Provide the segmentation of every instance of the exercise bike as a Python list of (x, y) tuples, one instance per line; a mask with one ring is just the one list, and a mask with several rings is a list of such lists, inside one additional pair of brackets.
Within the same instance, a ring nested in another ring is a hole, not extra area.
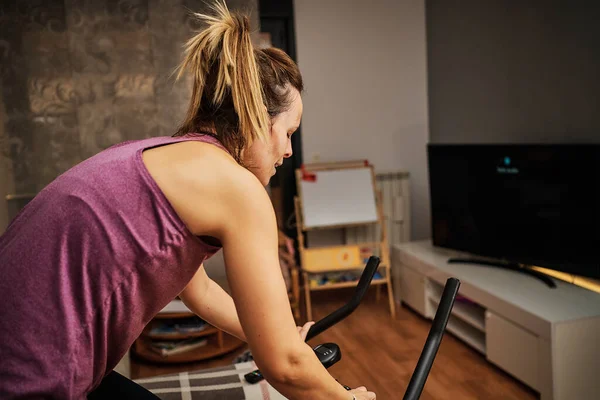
[[(449, 278), (446, 283), (434, 318), (427, 338), (404, 395), (403, 400), (414, 400), (419, 399), (436, 356), (460, 286), (460, 281), (455, 278)], [(375, 256), (371, 256), (368, 261), (357, 285), (355, 292), (349, 302), (315, 323), (307, 333), (306, 342), (347, 317), (358, 307), (367, 291), (381, 260)], [(328, 368), (340, 361), (343, 356), (338, 345), (334, 343), (325, 343), (312, 348), (323, 365)], [(244, 378), (248, 383), (253, 384), (265, 379), (258, 369), (249, 373), (245, 374)], [(350, 390), (348, 386), (344, 385), (345, 389)]]

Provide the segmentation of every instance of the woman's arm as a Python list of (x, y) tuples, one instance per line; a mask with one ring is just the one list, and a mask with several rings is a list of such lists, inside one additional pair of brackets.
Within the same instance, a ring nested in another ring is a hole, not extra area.
[(195, 275), (183, 291), (179, 296), (186, 306), (194, 313), (210, 324), (246, 342), (246, 338), (242, 329), (233, 300), (229, 294), (218, 284), (208, 277), (202, 264)]
[(177, 213), (191, 231), (198, 236), (205, 235), (215, 237), (222, 243), (228, 281), (238, 317), (257, 366), (270, 383), (288, 399), (335, 400), (349, 400), (353, 397), (332, 377), (319, 361), (310, 346), (301, 339), (293, 317), (285, 284), (279, 263), (276, 219), (272, 204), (265, 189), (251, 172), (241, 167), (221, 150), (212, 145), (188, 142), (184, 144), (175, 144), (144, 152), (144, 160), (149, 171)]
[(297, 332), (279, 262), (277, 228), (274, 212), (266, 191), (254, 177), (243, 176), (238, 178), (225, 189), (222, 205), (228, 209), (222, 229), (218, 234), (222, 243), (228, 280), (239, 317), (255, 361), (269, 382), (286, 397), (292, 399), (334, 399), (347, 400), (353, 397), (327, 372), (318, 360), (310, 346), (303, 342)]
[[(246, 338), (238, 318), (234, 302), (230, 295), (218, 284), (207, 276), (203, 266), (202, 265), (190, 282), (179, 296), (186, 306), (194, 313), (212, 325), (246, 342)], [(315, 322), (311, 321), (301, 327), (297, 327), (299, 333), (302, 341), (305, 341), (308, 331)]]

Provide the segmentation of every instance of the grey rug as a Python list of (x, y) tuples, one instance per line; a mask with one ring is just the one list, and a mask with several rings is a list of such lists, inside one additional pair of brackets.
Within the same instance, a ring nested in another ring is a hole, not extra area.
[(244, 379), (245, 374), (254, 370), (256, 366), (252, 360), (227, 366), (192, 372), (185, 372), (135, 380), (135, 382), (146, 388), (162, 399), (167, 400), (284, 400), (286, 399), (264, 380), (256, 384), (249, 384)]

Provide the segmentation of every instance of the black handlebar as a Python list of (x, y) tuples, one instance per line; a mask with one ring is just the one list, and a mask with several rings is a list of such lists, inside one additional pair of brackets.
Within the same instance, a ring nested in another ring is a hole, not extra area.
[(428, 336), (423, 349), (404, 396), (403, 400), (414, 400), (419, 399), (438, 350), (458, 292), (460, 285), (460, 281), (455, 278), (449, 278), (446, 283), (445, 287)]
[(306, 337), (306, 342), (347, 317), (357, 308), (367, 291), (380, 263), (380, 258), (376, 256), (371, 256), (368, 261), (358, 283), (354, 294), (350, 301), (346, 304), (315, 323), (309, 330)]

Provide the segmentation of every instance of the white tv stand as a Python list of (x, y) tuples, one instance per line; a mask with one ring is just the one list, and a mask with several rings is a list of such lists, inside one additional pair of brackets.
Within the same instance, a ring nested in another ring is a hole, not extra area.
[(461, 264), (448, 264), (448, 259), (454, 257), (469, 257), (466, 253), (439, 248), (432, 245), (430, 240), (394, 245), (392, 260), (397, 298), (425, 317), (432, 320), (444, 285), (448, 277), (457, 277), (461, 282), (459, 295), (466, 297), (466, 301), (456, 300), (448, 327), (448, 331), (483, 354), (491, 362), (540, 393), (542, 400), (600, 399), (600, 294), (556, 279), (557, 288), (551, 288), (536, 278), (513, 271), (477, 265)]

